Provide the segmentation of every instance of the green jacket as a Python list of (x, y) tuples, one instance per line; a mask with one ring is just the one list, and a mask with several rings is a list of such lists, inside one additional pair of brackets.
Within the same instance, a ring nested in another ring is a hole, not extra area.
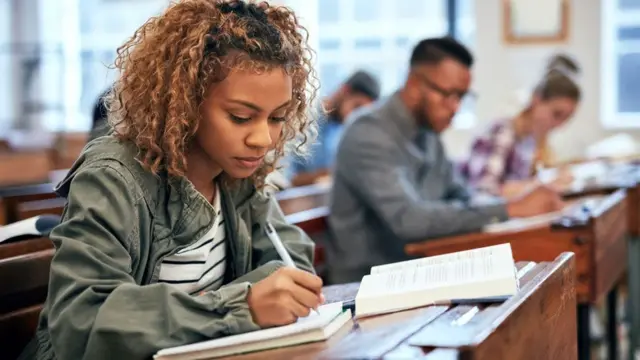
[(198, 296), (191, 296), (167, 284), (157, 282), (161, 260), (200, 239), (213, 224), (213, 208), (186, 179), (156, 176), (144, 170), (134, 158), (135, 149), (107, 135), (89, 143), (67, 177), (58, 187), (58, 193), (68, 199), (61, 223), (49, 235), (57, 250), (52, 262), (48, 294), (35, 339), (22, 354), (24, 359), (147, 359), (160, 349), (259, 329), (253, 321), (246, 301), (249, 285), (263, 279), (283, 265), (277, 253), (264, 233), (263, 224), (269, 220), (275, 227), (299, 268), (312, 272), (313, 243), (299, 228), (287, 224), (275, 198), (259, 193), (247, 180), (234, 189), (220, 187), (227, 234), (227, 272), (224, 287)]

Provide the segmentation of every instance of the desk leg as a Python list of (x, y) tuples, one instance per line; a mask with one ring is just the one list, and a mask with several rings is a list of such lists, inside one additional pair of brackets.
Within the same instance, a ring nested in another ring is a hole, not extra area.
[(608, 359), (614, 360), (618, 360), (618, 347), (617, 324), (617, 303), (618, 298), (617, 285), (607, 294), (607, 321)]
[(577, 333), (578, 341), (578, 358), (581, 360), (591, 360), (590, 328), (590, 310), (591, 308), (589, 304), (577, 304), (577, 325), (578, 335)]
[(628, 266), (628, 298), (626, 311), (629, 321), (629, 358), (634, 359), (634, 351), (640, 350), (640, 237), (634, 236), (629, 237), (628, 248), (629, 259)]

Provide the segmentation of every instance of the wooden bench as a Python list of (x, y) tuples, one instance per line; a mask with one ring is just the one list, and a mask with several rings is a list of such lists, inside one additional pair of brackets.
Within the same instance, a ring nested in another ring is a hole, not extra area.
[(51, 249), (42, 250), (11, 257), (0, 259), (0, 278), (3, 279), (0, 288), (0, 347), (2, 354), (2, 358), (15, 359), (34, 335), (37, 325), (39, 315), (46, 297), (49, 275), (49, 267), (55, 250)]
[[(573, 359), (577, 358), (576, 327), (575, 266), (572, 253), (563, 253), (550, 263), (521, 262), (517, 264), (521, 292), (500, 305), (433, 306), (352, 321), (326, 342), (320, 342), (241, 355), (227, 358), (237, 360), (270, 359), (419, 359), (435, 360), (554, 359)], [(326, 287), (323, 291), (327, 302), (346, 301), (355, 298), (359, 283)]]
[(576, 290), (578, 302), (578, 337), (580, 348), (580, 358), (590, 359), (589, 326), (589, 307), (606, 297), (609, 311), (608, 317), (609, 353), (611, 359), (616, 358), (617, 350), (616, 314), (617, 286), (627, 268), (627, 219), (625, 190), (620, 190), (599, 201), (597, 206), (586, 212), (577, 207), (573, 215), (535, 226), (498, 232), (482, 232), (446, 238), (435, 239), (407, 245), (404, 250), (410, 255), (421, 257), (447, 253), (510, 242), (516, 260), (549, 261), (562, 252), (573, 252), (576, 256)]

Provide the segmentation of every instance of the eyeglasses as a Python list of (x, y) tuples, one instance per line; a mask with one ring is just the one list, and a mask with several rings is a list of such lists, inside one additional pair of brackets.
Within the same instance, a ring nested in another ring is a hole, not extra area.
[(472, 101), (477, 98), (477, 94), (472, 91), (446, 90), (431, 81), (428, 77), (423, 74), (416, 72), (415, 75), (417, 75), (421, 82), (431, 89), (439, 94), (447, 101), (463, 102)]

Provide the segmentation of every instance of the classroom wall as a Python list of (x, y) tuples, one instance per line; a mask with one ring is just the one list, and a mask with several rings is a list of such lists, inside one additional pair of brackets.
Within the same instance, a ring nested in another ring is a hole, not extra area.
[[(560, 160), (579, 157), (588, 145), (605, 137), (625, 130), (606, 130), (600, 121), (601, 31), (601, 2), (611, 0), (572, 0), (572, 9), (570, 31), (570, 37), (567, 43), (556, 45), (508, 45), (504, 43), (502, 32), (502, 0), (475, 0), (476, 23), (476, 46), (475, 53), (477, 64), (474, 69), (475, 78), (473, 88), (480, 94), (477, 106), (477, 125), (474, 129), (462, 130), (450, 130), (445, 135), (445, 141), (452, 157), (457, 158), (466, 155), (472, 136), (489, 122), (505, 111), (513, 101), (515, 90), (525, 85), (535, 83), (535, 78), (542, 70), (546, 59), (557, 51), (564, 51), (576, 58), (583, 70), (581, 81), (584, 97), (581, 105), (574, 119), (552, 137), (551, 142)], [(636, 139), (640, 141), (640, 130), (628, 130)]]

